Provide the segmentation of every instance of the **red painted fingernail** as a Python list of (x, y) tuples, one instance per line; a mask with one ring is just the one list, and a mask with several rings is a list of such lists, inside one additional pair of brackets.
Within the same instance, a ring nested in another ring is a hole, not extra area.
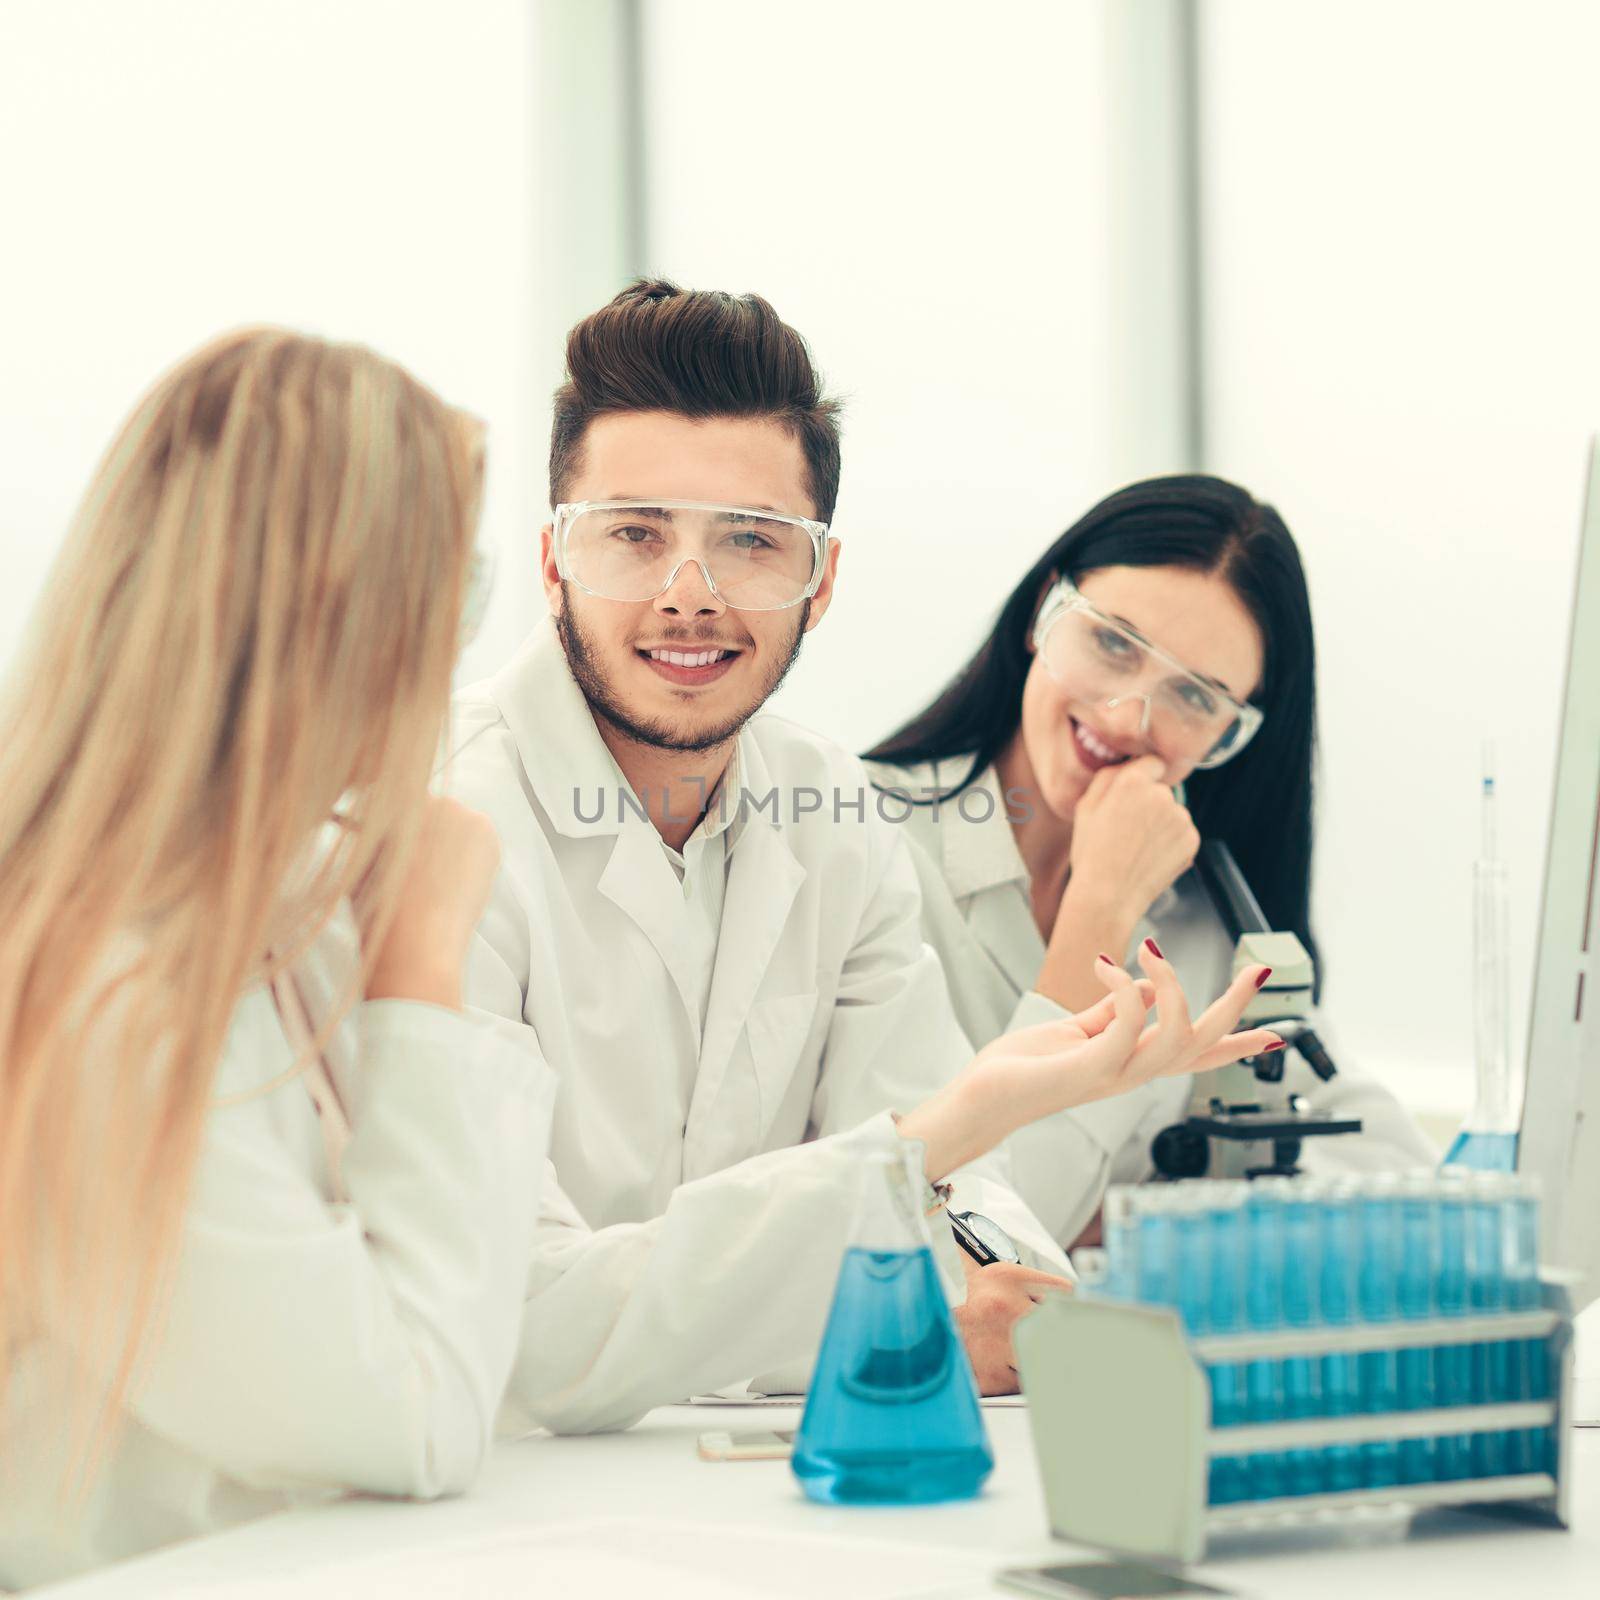
[(1281, 1040), (1277, 1040), (1264, 1047), (1262, 1054), (1280, 1051), (1286, 1048), (1286, 1041)]
[(1267, 980), (1271, 975), (1273, 969), (1269, 967), (1264, 968), (1256, 980), (1255, 985), (1258, 990), (1264, 986)]
[(1117, 965), (1112, 957), (1104, 953), (1099, 953), (1097, 960), (1110, 966)]
[(1152, 955), (1159, 959), (1164, 959), (1161, 949), (1153, 938), (1147, 938), (1144, 942), (1146, 947)]

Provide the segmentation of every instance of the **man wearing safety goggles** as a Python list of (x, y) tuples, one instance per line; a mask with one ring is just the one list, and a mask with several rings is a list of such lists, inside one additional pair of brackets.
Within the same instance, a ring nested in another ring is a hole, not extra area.
[[(936, 959), (921, 939), (917, 882), (901, 832), (878, 815), (857, 759), (777, 717), (752, 718), (777, 687), (831, 601), (839, 551), (827, 528), (838, 486), (838, 425), (800, 339), (764, 302), (644, 283), (578, 325), (568, 342), (569, 379), (557, 396), (551, 454), (552, 521), (541, 534), (542, 576), (552, 617), (504, 670), (458, 703), (454, 789), (498, 824), (504, 866), (468, 973), (471, 1003), (532, 1027), (561, 1080), (544, 1227), (529, 1277), (526, 1334), (509, 1401), (527, 1420), (567, 1431), (620, 1426), (656, 1404), (746, 1379), (771, 1392), (803, 1385), (854, 1215), (854, 1140), (947, 1085), (971, 1058)], [(935, 1244), (957, 1276), (972, 1275), (957, 1321), (984, 1388), (1014, 1389), (1010, 1327), (1069, 1268), (997, 1159), (961, 1168), (950, 1208), (1002, 1258), (979, 1275), (950, 1243), (954, 1221), (933, 1217)]]

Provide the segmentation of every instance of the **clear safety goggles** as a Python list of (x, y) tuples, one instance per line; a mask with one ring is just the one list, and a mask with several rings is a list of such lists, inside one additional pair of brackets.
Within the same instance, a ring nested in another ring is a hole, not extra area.
[(829, 532), (827, 524), (772, 512), (714, 503), (668, 500), (646, 500), (568, 502), (555, 507), (554, 537), (557, 567), (562, 577), (589, 594), (606, 599), (637, 602), (655, 599), (675, 583), (685, 563), (695, 562), (709, 591), (733, 610), (765, 611), (789, 608), (814, 595), (821, 580)]
[(1064, 578), (1050, 590), (1034, 624), (1033, 644), (1048, 673), (1063, 689), (1082, 702), (1111, 710), (1136, 701), (1143, 703), (1138, 733), (1164, 759), (1202, 769), (1219, 766), (1238, 753), (1260, 729), (1264, 714), (1256, 707), (1237, 701), (1213, 680), (1200, 676), (1119, 621), (1101, 612)]

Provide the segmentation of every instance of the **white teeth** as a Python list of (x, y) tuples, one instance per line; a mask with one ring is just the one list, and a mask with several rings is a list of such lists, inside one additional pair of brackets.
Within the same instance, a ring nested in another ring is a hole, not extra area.
[(1128, 759), (1103, 743), (1085, 724), (1079, 723), (1077, 729), (1080, 742), (1098, 761), (1113, 762)]
[(732, 652), (717, 650), (692, 653), (659, 649), (648, 651), (650, 659), (682, 667), (690, 668), (703, 667), (719, 661)]

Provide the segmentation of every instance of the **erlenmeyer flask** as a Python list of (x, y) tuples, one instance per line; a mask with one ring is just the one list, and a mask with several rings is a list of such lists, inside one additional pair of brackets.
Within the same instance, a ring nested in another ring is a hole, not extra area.
[(971, 1368), (953, 1323), (922, 1215), (922, 1148), (919, 1142), (897, 1138), (863, 1156), (860, 1172), (861, 1199), (854, 1241), (846, 1252), (791, 1460), (805, 1494), (818, 1501), (850, 1503), (916, 1503), (975, 1496), (994, 1466)]

